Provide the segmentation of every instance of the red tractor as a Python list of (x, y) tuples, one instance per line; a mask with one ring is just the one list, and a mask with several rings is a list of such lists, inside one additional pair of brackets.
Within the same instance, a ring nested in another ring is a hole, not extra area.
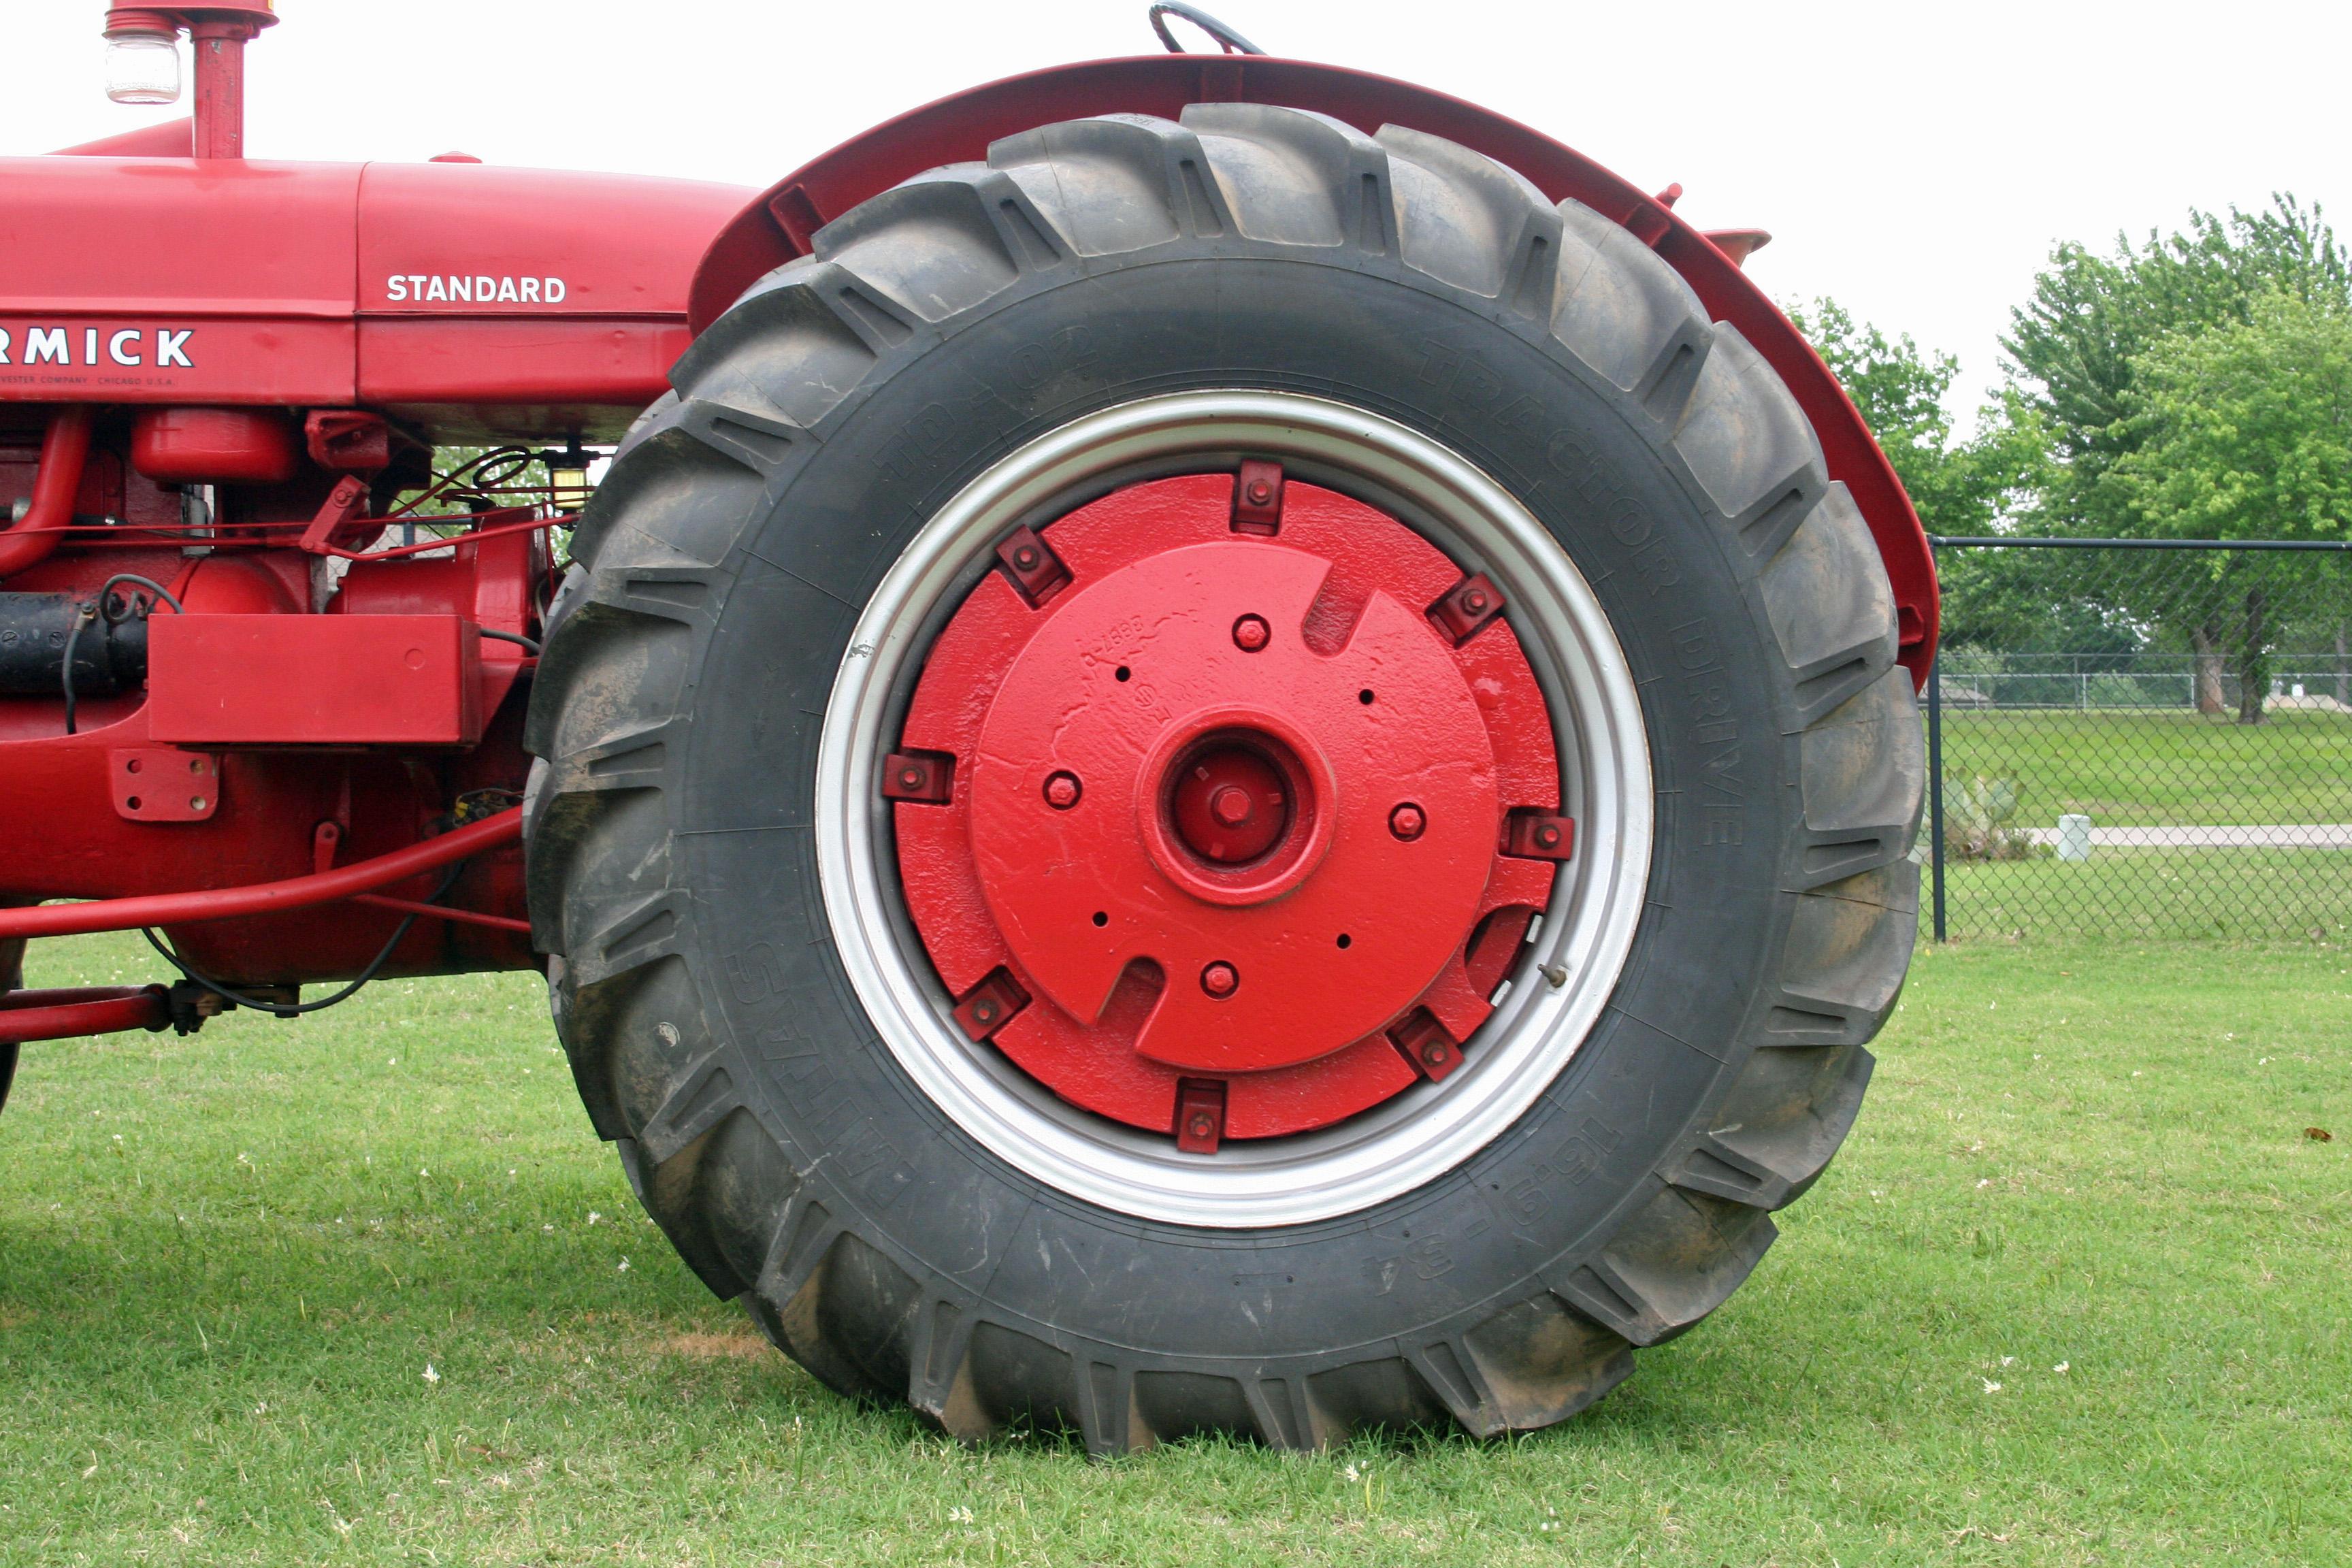
[(329, 1006), (373, 977), (541, 969), (590, 1121), (692, 1269), (834, 1388), (902, 1399), (958, 1436), (1061, 1421), (1102, 1454), (1204, 1431), (1314, 1447), (1372, 1426), (1540, 1428), (1590, 1404), (1738, 1287), (1852, 1124), (1914, 940), (1923, 756), (1914, 691), (1936, 639), (1937, 588), (1916, 517), (1838, 384), (1739, 267), (1757, 233), (1700, 234), (1653, 197), (1537, 132), (1455, 99), (1339, 67), (1267, 58), (1211, 23), (1222, 53), (1171, 53), (1050, 68), (930, 103), (853, 139), (763, 191), (483, 165), (264, 163), (243, 155), (243, 50), (276, 17), (254, 0), (109, 11), (117, 97), (164, 99), (192, 39), (194, 118), (0, 168), (0, 988), (16, 984), (26, 939), (142, 928), (166, 984), (0, 996), (1, 1045)]

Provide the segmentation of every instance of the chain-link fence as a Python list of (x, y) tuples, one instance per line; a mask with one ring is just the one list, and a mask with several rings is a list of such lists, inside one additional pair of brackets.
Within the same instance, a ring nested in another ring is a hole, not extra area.
[(1936, 540), (1946, 629), (1927, 694), (1932, 815), (1921, 858), (1931, 860), (1930, 914), (1935, 936), (2336, 937), (2352, 925), (2352, 553), (2331, 543), (1995, 538)]

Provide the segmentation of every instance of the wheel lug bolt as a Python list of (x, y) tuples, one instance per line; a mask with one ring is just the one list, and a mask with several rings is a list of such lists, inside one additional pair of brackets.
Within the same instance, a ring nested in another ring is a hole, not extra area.
[(1272, 500), (1272, 487), (1265, 481), (1261, 479), (1253, 482), (1247, 489), (1247, 498), (1252, 504), (1263, 506)]
[(1066, 771), (1058, 771), (1048, 776), (1044, 787), (1044, 796), (1048, 805), (1057, 810), (1067, 810), (1078, 804), (1082, 792), (1081, 783), (1075, 774)]
[(1474, 614), (1483, 613), (1487, 605), (1486, 596), (1482, 591), (1474, 590), (1464, 595), (1464, 607)]
[(1234, 623), (1233, 638), (1237, 647), (1247, 653), (1263, 650), (1270, 642), (1270, 628), (1263, 618), (1255, 615), (1244, 615)]
[(1014, 552), (1014, 560), (1017, 566), (1024, 570), (1032, 570), (1038, 564), (1038, 552), (1034, 548), (1024, 546)]
[(1412, 841), (1422, 836), (1426, 825), (1425, 816), (1420, 807), (1409, 802), (1394, 807), (1390, 818), (1390, 826), (1394, 837), (1402, 841)]
[(1554, 826), (1547, 825), (1538, 828), (1534, 837), (1538, 846), (1547, 848), (1557, 847), (1560, 837), (1559, 830)]
[(1238, 987), (1239, 979), (1237, 972), (1232, 964), (1221, 961), (1212, 963), (1203, 968), (1201, 976), (1201, 984), (1203, 990), (1209, 996), (1221, 999), (1232, 995)]

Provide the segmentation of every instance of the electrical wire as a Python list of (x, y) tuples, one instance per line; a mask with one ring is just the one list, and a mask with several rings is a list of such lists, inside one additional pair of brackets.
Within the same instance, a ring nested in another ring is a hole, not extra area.
[[(394, 510), (388, 517), (397, 519), (417, 513), (422, 507), (445, 498), (449, 492), (471, 483), (476, 488), (504, 489), (510, 480), (526, 470), (537, 456), (529, 448), (513, 447), (491, 448), (444, 473), (435, 475), (430, 484), (411, 501)], [(482, 478), (499, 461), (507, 461), (509, 466), (495, 470), (488, 479)], [(541, 487), (523, 487), (536, 491)]]
[[(163, 943), (152, 928), (141, 928), (142, 936), (156, 952), (192, 982), (235, 1005), (286, 1019), (330, 1008), (350, 999), (372, 981), (408, 934), (419, 916), (408, 913), (400, 921), (392, 935), (358, 977), (331, 995), (315, 1002), (285, 1004), (256, 998), (236, 992), (194, 967)], [(449, 867), (440, 883), (424, 902), (436, 903), (448, 892), (467, 862), (459, 861)]]
[(94, 600), (79, 607), (65, 641), (61, 675), (65, 709), (65, 733), (76, 734), (78, 700), (74, 679), (74, 655), (82, 629), (103, 614), (112, 626), (138, 612), (135, 595), (121, 618), (106, 613), (107, 596), (118, 584), (127, 583), (146, 588), (179, 614), (185, 614), (184, 606), (167, 588), (149, 578), (134, 574), (115, 574), (100, 586)]
[[(100, 587), (98, 596), (102, 605), (105, 595), (118, 584), (128, 583), (149, 589), (163, 602), (170, 605), (176, 613), (185, 614), (184, 606), (172, 592), (152, 579), (135, 574), (119, 573), (109, 577)], [(127, 618), (136, 605), (135, 599), (121, 617), (109, 616), (110, 620)]]
[(541, 645), (536, 641), (525, 636), (485, 628), (477, 628), (481, 637), (519, 646), (526, 649), (528, 653), (535, 657), (541, 653)]

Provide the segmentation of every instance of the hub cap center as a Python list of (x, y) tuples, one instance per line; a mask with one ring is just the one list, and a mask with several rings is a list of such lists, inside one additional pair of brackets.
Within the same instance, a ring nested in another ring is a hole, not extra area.
[(1297, 759), (1279, 760), (1287, 748), (1271, 735), (1246, 731), (1213, 738), (1180, 756), (1164, 788), (1177, 838), (1186, 851), (1217, 867), (1234, 867), (1258, 861), (1282, 846), (1294, 821), (1291, 779), (1304, 776)]

